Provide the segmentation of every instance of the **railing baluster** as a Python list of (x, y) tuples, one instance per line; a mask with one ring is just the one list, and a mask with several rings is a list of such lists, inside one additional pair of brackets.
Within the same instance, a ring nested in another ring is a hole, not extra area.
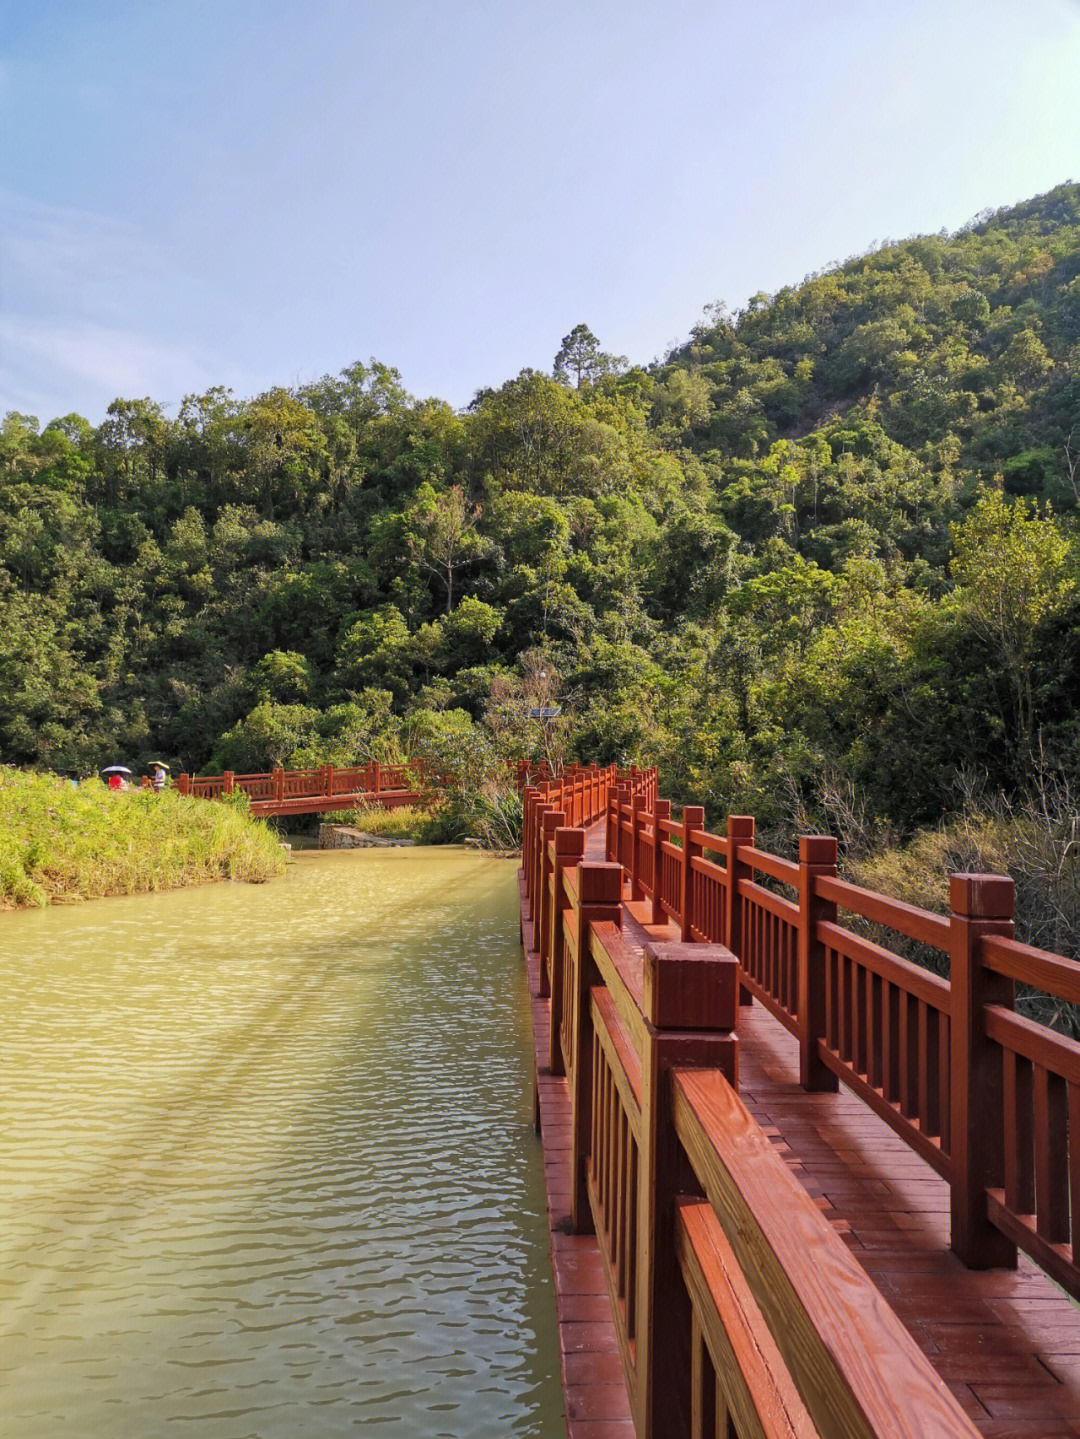
[(1069, 1083), (1068, 1088), (1067, 1106), (1069, 1191), (1070, 1203), (1070, 1241), (1073, 1247), (1074, 1264), (1080, 1256), (1077, 1252), (1080, 1248), (1080, 1086)]
[[(595, 964), (589, 951), (589, 925), (603, 920), (621, 926), (621, 868), (614, 864), (583, 863), (578, 867), (575, 912), (577, 939), (577, 955), (572, 974), (573, 992), (568, 997), (565, 1019), (568, 1023), (570, 1058), (583, 1055), (583, 1046), (591, 1047), (592, 1029), (589, 992), (594, 979)], [(592, 1229), (585, 1170), (586, 1144), (592, 1129), (591, 1118), (592, 1098), (588, 1065), (573, 1061), (570, 1079), (571, 1099), (571, 1218), (573, 1233), (589, 1233)]]
[(548, 998), (548, 990), (552, 936), (552, 914), (555, 900), (554, 887), (555, 858), (553, 853), (556, 832), (565, 826), (566, 815), (561, 810), (551, 810), (544, 817), (541, 835), (541, 886), (537, 914), (536, 947), (538, 951), (539, 987), (538, 991), (539, 997)]
[(1051, 1243), (1065, 1243), (1068, 1239), (1068, 1173), (1065, 1148), (1060, 1141), (1067, 1132), (1067, 1089), (1065, 1079), (1036, 1064), (1033, 1079), (1033, 1096), (1036, 1216), (1037, 1234)]
[[(1033, 1132), (1034, 1128), (1032, 1068), (1030, 1061), (1006, 1049), (1003, 1053), (1004, 1185), (1006, 1206), (1017, 1214), (1033, 1214), (1035, 1210), (1035, 1188)], [(1080, 1195), (1076, 1195), (1076, 1202), (1080, 1203)]]
[(663, 844), (665, 837), (661, 829), (661, 821), (670, 819), (671, 801), (657, 799), (653, 811), (653, 838), (651, 880), (653, 894), (650, 920), (654, 925), (664, 923), (667, 917), (663, 907), (663, 879), (664, 865)]

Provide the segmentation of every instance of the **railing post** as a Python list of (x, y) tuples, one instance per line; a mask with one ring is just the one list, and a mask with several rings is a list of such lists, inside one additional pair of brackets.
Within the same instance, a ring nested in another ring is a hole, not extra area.
[(232, 794), (234, 791), (234, 785), (235, 779), (234, 772), (230, 770), (225, 770), (223, 776), (223, 792), (226, 794)]
[(379, 761), (375, 759), (372, 766), (373, 772), (373, 790), (376, 795), (380, 792), (381, 784), (381, 767)]
[(333, 767), (330, 763), (323, 766), (323, 794), (328, 797), (333, 795)]
[(191, 777), (189, 773), (184, 772), (179, 775), (177, 781), (177, 786), (178, 792), (182, 795), (190, 795), (191, 789)]
[(547, 969), (549, 954), (551, 927), (553, 855), (552, 849), (555, 832), (566, 825), (566, 811), (551, 809), (544, 815), (541, 833), (540, 891), (534, 910), (534, 939), (533, 948), (538, 951), (539, 967), (538, 997), (548, 998)]
[(523, 792), (522, 859), (521, 868), (524, 892), (530, 907), (530, 918), (532, 897), (531, 884), (532, 833), (535, 822), (535, 810), (539, 800), (538, 790), (533, 786), (528, 784)]
[(645, 802), (644, 795), (636, 791), (631, 795), (631, 835), (630, 866), (631, 898), (636, 901), (643, 899), (644, 893), (641, 883), (640, 864), (640, 841), (644, 826)]
[(661, 832), (660, 821), (669, 819), (671, 807), (670, 800), (655, 799), (653, 807), (653, 835), (652, 872), (651, 881), (653, 894), (651, 916), (651, 923), (655, 925), (665, 923), (667, 916), (662, 904), (663, 872), (663, 844), (665, 837)]
[(676, 1199), (693, 1187), (693, 1177), (676, 1134), (672, 1111), (672, 1068), (717, 1068), (737, 1088), (737, 965), (729, 950), (716, 944), (646, 943), (643, 958), (643, 1008), (645, 1023), (642, 1063), (638, 1209), (637, 1314), (638, 1403), (634, 1426), (641, 1439), (684, 1439), (690, 1432), (674, 1396), (689, 1393), (691, 1314), (677, 1256)]
[(272, 772), (274, 795), (274, 800), (280, 803), (284, 800), (284, 770), (280, 767), (276, 767)]
[(702, 806), (688, 805), (683, 808), (682, 823), (682, 843), (680, 911), (680, 930), (682, 942), (692, 941), (693, 909), (693, 882), (692, 859), (702, 853), (700, 844), (692, 843), (690, 838), (691, 832), (703, 829), (705, 821), (705, 812)]
[(622, 913), (621, 905), (622, 871), (620, 865), (604, 863), (583, 863), (579, 866), (576, 910), (577, 928), (577, 962), (574, 966), (571, 1015), (573, 1070), (569, 1078), (571, 1105), (571, 1228), (574, 1233), (592, 1233), (593, 1225), (587, 1189), (586, 1164), (590, 1144), (592, 1105), (592, 1032), (590, 990), (598, 977), (590, 948), (590, 927), (592, 923), (606, 921), (621, 927)]
[[(621, 780), (616, 790), (617, 810), (617, 816), (615, 850), (613, 860), (621, 865), (624, 848), (624, 829), (625, 819), (624, 810), (630, 806), (631, 793), (628, 783)], [(624, 874), (627, 867), (623, 866)]]
[(528, 878), (528, 890), (533, 906), (537, 903), (536, 881), (538, 829), (542, 819), (543, 806), (551, 804), (551, 781), (543, 780), (537, 784), (537, 795), (533, 808), (533, 819), (530, 838), (530, 848)]
[[(1017, 1248), (987, 1217), (986, 1188), (1002, 1186), (1004, 1171), (1003, 1083), (1001, 1050), (986, 1037), (984, 1011), (987, 1004), (1014, 1007), (1014, 982), (981, 966), (981, 939), (987, 935), (1013, 936), (1014, 888), (1011, 878), (993, 875), (953, 874), (950, 878), (950, 1097), (951, 1171), (950, 1176), (951, 1248), (969, 1268), (1015, 1267)], [(925, 1065), (928, 1057), (920, 1052), (919, 1065)]]
[(530, 879), (531, 901), (530, 948), (538, 949), (539, 939), (538, 930), (542, 900), (542, 844), (544, 817), (556, 807), (544, 795), (537, 806), (532, 841), (532, 853), (530, 859)]
[[(726, 906), (726, 943), (742, 965), (743, 959), (744, 936), (742, 932), (742, 908), (738, 892), (739, 879), (752, 877), (752, 870), (741, 861), (740, 850), (743, 846), (753, 847), (755, 834), (755, 821), (753, 816), (735, 816), (728, 816), (726, 830), (728, 841)], [(740, 984), (740, 1004), (748, 1005), (753, 1002), (752, 992)]]
[(817, 897), (814, 882), (820, 877), (835, 877), (837, 873), (837, 841), (832, 836), (801, 836), (799, 840), (799, 914), (797, 960), (797, 1006), (800, 1053), (800, 1083), (804, 1089), (814, 1092), (835, 1092), (838, 1088), (838, 1077), (823, 1063), (818, 1052), (818, 1041), (826, 1036), (826, 987), (827, 977), (824, 947), (816, 935), (818, 922), (836, 922), (837, 908), (836, 903)]
[(561, 1075), (564, 1071), (560, 1039), (563, 1011), (564, 989), (564, 915), (568, 908), (563, 876), (567, 868), (581, 863), (584, 851), (585, 837), (584, 829), (567, 827), (556, 830), (554, 838), (555, 849), (552, 884), (553, 890), (553, 902), (550, 921), (549, 966), (548, 979), (550, 998), (549, 1021), (549, 1067), (552, 1074)]
[(531, 852), (531, 829), (533, 821), (533, 809), (537, 793), (534, 787), (527, 785), (522, 792), (522, 847), (521, 851), (522, 859), (521, 868), (526, 898), (531, 898), (528, 887), (530, 872), (529, 859)]
[(614, 785), (609, 784), (606, 793), (605, 840), (605, 857), (608, 862), (617, 862), (619, 854), (618, 838), (620, 821), (618, 806), (618, 791)]

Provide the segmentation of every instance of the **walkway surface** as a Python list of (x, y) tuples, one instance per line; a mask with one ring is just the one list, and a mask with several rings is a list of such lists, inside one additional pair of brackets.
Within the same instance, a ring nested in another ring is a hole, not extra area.
[[(984, 1435), (1003, 1439), (1080, 1439), (1080, 1308), (1021, 1254), (1017, 1271), (970, 1271), (948, 1251), (948, 1189), (945, 1183), (865, 1105), (842, 1086), (838, 1094), (807, 1094), (800, 1088), (797, 1041), (757, 1002), (739, 1009), (739, 1092), (745, 1104)], [(569, 1105), (565, 1080), (547, 1073), (547, 1001), (532, 1000), (558, 1319), (570, 1439), (630, 1439), (633, 1430), (596, 1240), (569, 1235)], [(627, 903), (624, 897), (624, 939), (639, 952), (646, 940), (678, 938), (675, 927), (647, 925), (645, 905)], [(596, 825), (586, 837), (586, 860), (603, 860), (603, 825)], [(537, 992), (538, 957), (527, 949), (531, 995)]]

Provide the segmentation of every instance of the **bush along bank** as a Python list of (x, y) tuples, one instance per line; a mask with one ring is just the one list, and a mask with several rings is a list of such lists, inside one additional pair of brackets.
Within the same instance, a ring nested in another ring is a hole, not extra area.
[(54, 777), (4, 767), (0, 769), (0, 908), (68, 902), (96, 897), (172, 888), (229, 878), (260, 883), (284, 871), (286, 857), (272, 829), (247, 813), (246, 796), (233, 803), (188, 798), (169, 790), (159, 794), (149, 790), (113, 793), (95, 779), (73, 787)]

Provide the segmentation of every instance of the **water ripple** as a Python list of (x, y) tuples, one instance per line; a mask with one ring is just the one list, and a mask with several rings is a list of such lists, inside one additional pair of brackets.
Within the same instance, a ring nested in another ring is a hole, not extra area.
[(5, 918), (4, 1018), (0, 1046), (0, 1434), (6, 1439), (120, 1439), (172, 1432), (214, 1439), (293, 1439), (297, 1436), (553, 1436), (563, 1434), (540, 1157), (531, 1126), (527, 1000), (517, 944), (513, 866), (458, 851), (305, 854), (283, 880), (262, 888), (229, 885)]

